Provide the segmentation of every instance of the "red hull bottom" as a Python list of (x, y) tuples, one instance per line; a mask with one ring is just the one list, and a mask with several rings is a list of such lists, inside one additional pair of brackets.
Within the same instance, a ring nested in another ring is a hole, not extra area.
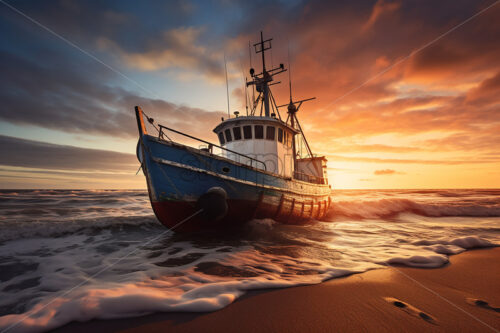
[(215, 221), (208, 220), (200, 213), (195, 202), (175, 201), (162, 201), (152, 202), (153, 209), (158, 220), (163, 224), (169, 228), (179, 232), (185, 232), (196, 231), (202, 229), (210, 229), (234, 227), (242, 224), (252, 219), (257, 219), (270, 218), (285, 224), (303, 224), (312, 219), (322, 219), (326, 214), (330, 206), (331, 202), (328, 196), (319, 201), (300, 202), (293, 199), (288, 200), (283, 198), (278, 202), (272, 203), (261, 202), (257, 204), (253, 201), (237, 200), (228, 200), (228, 213), (222, 218)]

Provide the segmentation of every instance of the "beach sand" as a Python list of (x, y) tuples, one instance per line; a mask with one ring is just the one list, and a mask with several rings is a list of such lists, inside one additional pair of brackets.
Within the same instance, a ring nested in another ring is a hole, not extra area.
[(212, 313), (162, 313), (142, 317), (111, 320), (95, 320), (84, 323), (72, 323), (55, 331), (62, 332), (239, 332), (359, 332), (491, 332), (500, 331), (500, 247), (470, 251), (450, 257), (450, 264), (443, 268), (431, 269), (396, 267), (375, 270), (329, 281), (316, 285), (252, 292), (223, 309)]

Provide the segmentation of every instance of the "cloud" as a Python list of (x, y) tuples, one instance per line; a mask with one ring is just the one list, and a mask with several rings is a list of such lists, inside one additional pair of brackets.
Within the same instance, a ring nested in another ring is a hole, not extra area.
[(136, 171), (139, 165), (139, 163), (134, 155), (110, 151), (84, 148), (69, 146), (52, 144), (0, 135), (0, 154), (4, 157), (0, 163), (5, 166), (60, 170), (85, 171)]
[[(90, 135), (94, 134), (125, 138), (134, 138), (137, 132), (133, 109), (134, 105), (142, 105), (145, 111), (156, 119), (166, 119), (178, 129), (192, 133), (203, 132), (206, 139), (211, 133), (209, 124), (216, 125), (223, 113), (215, 112), (173, 103), (154, 97), (145, 97), (142, 91), (86, 55), (75, 49), (3, 6), (0, 12), (0, 29), (7, 32), (0, 37), (0, 55), (2, 79), (0, 83), (0, 99), (2, 103), (0, 110), (0, 121), (22, 126), (35, 126), (63, 132)], [(202, 67), (211, 75), (219, 71), (221, 65), (211, 60), (216, 55), (207, 51), (208, 60), (199, 54), (200, 48), (190, 44), (201, 32), (202, 28), (182, 28), (177, 25), (192, 16), (196, 8), (181, 1), (172, 1), (168, 3), (145, 3), (133, 9), (123, 1), (118, 4), (90, 1), (82, 3), (71, 1), (52, 1), (41, 5), (36, 1), (27, 1), (15, 5), (22, 11), (115, 68), (123, 70), (117, 63), (119, 55), (97, 51), (98, 40), (109, 40), (126, 55), (139, 55), (143, 52), (154, 52), (152, 45), (158, 47), (158, 40), (162, 41), (161, 46), (175, 49), (175, 61), (182, 61), (180, 55), (191, 56), (200, 67), (194, 66), (193, 71), (202, 71)], [(130, 77), (134, 77), (133, 73), (127, 72)]]
[(328, 155), (330, 161), (362, 162), (368, 163), (399, 164), (413, 164), (436, 165), (454, 165), (471, 164), (494, 163), (498, 163), (494, 156), (492, 159), (483, 158), (463, 159), (445, 159), (441, 160), (419, 159), (406, 159), (384, 158), (360, 157), (355, 157), (339, 155)]
[(486, 123), (483, 130), (476, 133), (467, 133), (461, 132), (449, 135), (444, 138), (438, 139), (430, 139), (420, 142), (419, 144), (427, 148), (428, 151), (443, 152), (459, 152), (457, 151), (466, 152), (476, 152), (482, 154), (496, 152), (497, 150), (491, 148), (500, 146), (500, 136), (496, 134), (500, 132), (500, 124), (491, 124), (487, 127)]
[(179, 68), (192, 72), (200, 73), (211, 79), (222, 80), (224, 76), (223, 58), (221, 52), (216, 52), (200, 44), (200, 35), (203, 33), (204, 29), (200, 27), (179, 27), (164, 32), (160, 39), (152, 40), (150, 45), (146, 50), (139, 52), (128, 52), (121, 48), (118, 44), (111, 40), (106, 38), (99, 39), (98, 44), (102, 49), (112, 52), (120, 57), (127, 67), (144, 71), (154, 71), (172, 68)]
[(363, 27), (364, 31), (369, 29), (376, 23), (379, 18), (385, 14), (388, 14), (393, 12), (400, 8), (401, 4), (398, 2), (389, 2), (382, 0), (378, 0), (374, 6), (371, 14), (368, 20)]
[(374, 172), (374, 175), (392, 175), (397, 173), (399, 173), (392, 169), (383, 169), (379, 170), (375, 170)]
[(223, 114), (171, 103), (164, 100), (144, 97), (133, 92), (106, 83), (114, 77), (111, 73), (92, 61), (76, 59), (72, 62), (53, 54), (52, 62), (42, 62), (32, 61), (3, 51), (0, 55), (0, 61), (3, 65), (0, 87), (0, 97), (2, 104), (0, 111), (0, 119), (14, 124), (31, 125), (72, 133), (97, 134), (128, 138), (137, 136), (136, 122), (133, 110), (134, 105), (141, 105), (147, 113), (157, 119), (168, 119), (169, 123), (181, 130), (188, 130), (193, 133), (207, 128), (207, 123), (215, 125)]
[[(224, 73), (215, 48), (229, 42), (234, 50), (247, 50), (249, 39), (256, 41), (255, 25), (262, 25), (267, 33), (273, 32), (274, 63), (286, 60), (287, 39), (291, 46), (295, 98), (318, 96), (317, 100), (304, 105), (299, 114), (313, 138), (345, 138), (353, 135), (366, 136), (388, 133), (412, 134), (438, 130), (471, 132), (486, 123), (498, 122), (498, 116), (489, 109), (476, 110), (480, 102), (479, 92), (472, 92), (466, 97), (463, 89), (457, 92), (454, 86), (465, 81), (478, 83), (497, 65), (500, 48), (493, 37), (498, 30), (493, 8), (386, 73), (351, 93), (350, 91), (400, 59), (452, 27), (460, 19), (465, 19), (489, 3), (462, 3), (458, 6), (436, 5), (429, 1), (422, 1), (417, 5), (405, 2), (371, 1), (329, 3), (314, 1), (287, 6), (273, 1), (253, 3), (238, 1), (230, 5), (231, 10), (245, 12), (243, 19), (231, 23), (230, 33), (224, 36), (214, 36), (210, 25), (186, 24), (200, 14), (196, 6), (186, 9), (182, 2), (172, 4), (170, 9), (160, 5), (147, 5), (136, 11), (126, 11), (122, 7), (94, 2), (70, 6), (53, 3), (50, 9), (31, 3), (29, 10), (44, 21), (53, 18), (52, 9), (64, 14), (67, 32), (78, 39), (86, 33), (79, 26), (78, 12), (85, 18), (96, 12), (95, 22), (100, 28), (81, 39), (89, 43), (101, 41), (105, 51), (122, 60), (132, 69), (151, 71), (166, 68), (184, 68), (217, 79)], [(10, 68), (24, 69), (18, 75), (7, 73), (6, 87), (12, 82), (16, 84), (8, 90), (17, 90), (3, 97), (12, 111), (2, 109), (2, 119), (20, 124), (33, 124), (77, 132), (106, 133), (119, 136), (135, 136), (129, 109), (139, 100), (137, 94), (108, 83), (117, 79), (99, 68), (75, 64), (87, 70), (80, 72), (53, 54), (46, 54), (47, 62), (36, 66), (27, 58), (16, 61), (2, 61)], [(187, 108), (165, 102), (159, 112), (180, 125), (193, 121), (197, 131), (197, 117), (205, 121), (204, 110), (189, 110), (198, 116), (183, 118), (182, 113)], [(451, 73), (460, 73), (461, 79), (455, 80), (444, 94), (432, 86), (441, 76), (439, 69), (447, 67)], [(153, 17), (167, 11), (173, 25), (165, 25), (164, 20), (158, 21), (156, 29), (152, 29), (143, 18)], [(287, 100), (288, 88), (274, 86), (278, 104)], [(272, 22), (261, 16), (263, 5), (266, 10), (279, 8)], [(421, 84), (417, 89), (403, 91), (402, 85), (414, 84), (415, 79)], [(492, 105), (496, 100), (493, 94), (488, 102), (481, 105)], [(111, 17), (108, 28), (102, 12)], [(223, 115), (213, 114), (213, 124)], [(64, 28), (55, 20), (55, 29)], [(416, 77), (427, 78), (423, 85)], [(162, 104), (153, 99), (150, 104)]]
[[(257, 42), (258, 30), (263, 29), (265, 36), (273, 37), (273, 54), (268, 54), (268, 63), (287, 62), (287, 50), (290, 45), (294, 97), (298, 99), (316, 96), (316, 100), (303, 105), (298, 115), (314, 150), (327, 152), (331, 161), (390, 164), (382, 167), (394, 169), (403, 164), (467, 166), (477, 163), (498, 163), (500, 120), (498, 91), (500, 79), (499, 6), (493, 7), (440, 39), (436, 39), (493, 2), (493, 0), (469, 1), (383, 1), (363, 0), (354, 2), (345, 0), (330, 2), (314, 0), (306, 2), (258, 1), (237, 1), (183, 7), (182, 2), (146, 3), (136, 6), (97, 2), (20, 2), (21, 9), (55, 30), (96, 52), (105, 59), (122, 63), (137, 77), (172, 71), (220, 81), (223, 70), (219, 49), (227, 48), (230, 68), (240, 70), (239, 57), (247, 57), (248, 41)], [(215, 125), (224, 113), (192, 108), (145, 96), (132, 90), (121, 79), (72, 50), (61, 52), (60, 41), (56, 40), (50, 49), (46, 33), (5, 11), (0, 11), (2, 32), (2, 81), (0, 85), (0, 120), (14, 124), (39, 126), (72, 133), (99, 134), (129, 138), (135, 137), (136, 131), (132, 107), (138, 104), (156, 119), (167, 119), (172, 126), (194, 133), (210, 133), (206, 125)], [(287, 84), (272, 86), (278, 105), (288, 101)], [(235, 89), (231, 97), (242, 99), (243, 92)], [(286, 74), (275, 80), (286, 81)], [(254, 57), (253, 66), (258, 68)]]
[(334, 152), (367, 153), (374, 152), (397, 153), (406, 153), (417, 152), (423, 149), (419, 147), (401, 146), (396, 146), (380, 144), (343, 144), (340, 142), (333, 145), (335, 146), (328, 149), (329, 152)]
[[(482, 74), (487, 74), (499, 67), (500, 48), (495, 37), (500, 30), (500, 23), (496, 17), (500, 9), (495, 6), (438, 41), (414, 55), (410, 60), (405, 70), (405, 80), (431, 83), (429, 79), (433, 80), (433, 84), (458, 84), (468, 80), (473, 80)], [(493, 2), (484, 1), (469, 11), (464, 19), (469, 17)], [(461, 20), (455, 20), (447, 23), (447, 27), (442, 30), (444, 32), (456, 26)]]
[(482, 106), (500, 103), (499, 95), (500, 87), (500, 71), (493, 76), (486, 79), (479, 84), (477, 88), (470, 89), (467, 93), (465, 102), (473, 105)]
[[(104, 2), (97, 0), (90, 0), (82, 2), (71, 0), (49, 0), (43, 3), (35, 0), (28, 0), (11, 4), (22, 12), (28, 15), (50, 29), (86, 49), (94, 49), (98, 40), (103, 37), (114, 41), (129, 52), (143, 50), (153, 40), (158, 40), (162, 32), (178, 26), (193, 17), (195, 7), (182, 0), (176, 0), (165, 2), (146, 2), (139, 5), (132, 1)], [(12, 31), (5, 30), (7, 34), (19, 35), (19, 32), (29, 32), (30, 35), (35, 34), (44, 39), (47, 37), (47, 32), (32, 24), (23, 17), (3, 6), (0, 14), (6, 23), (10, 24)]]

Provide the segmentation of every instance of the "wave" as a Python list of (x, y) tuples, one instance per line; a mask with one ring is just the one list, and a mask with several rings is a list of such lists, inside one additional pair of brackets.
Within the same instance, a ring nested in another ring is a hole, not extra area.
[(449, 262), (448, 255), (458, 254), (467, 250), (472, 249), (495, 247), (498, 245), (487, 240), (476, 236), (469, 236), (465, 237), (461, 237), (449, 240), (444, 239), (434, 240), (421, 240), (411, 243), (414, 245), (420, 246), (424, 245), (423, 249), (431, 251), (435, 253), (435, 255), (416, 255), (405, 257), (396, 256), (382, 263), (384, 264), (395, 265), (402, 265), (410, 267), (427, 268), (437, 268), (441, 267)]
[[(148, 313), (163, 311), (214, 311), (231, 303), (250, 289), (277, 288), (316, 283), (341, 276), (394, 265), (435, 268), (449, 264), (448, 256), (470, 249), (495, 246), (500, 240), (500, 230), (497, 219), (479, 217), (500, 216), (500, 199), (489, 191), (428, 191), (416, 194), (405, 191), (353, 191), (339, 193), (328, 215), (334, 223), (312, 222), (306, 226), (284, 225), (269, 219), (251, 221), (241, 228), (228, 233), (210, 232), (186, 235), (170, 233), (155, 239), (166, 230), (153, 216), (146, 191), (20, 191), (0, 192), (0, 206), (0, 331), (24, 319), (13, 331), (41, 332), (55, 328), (71, 321), (139, 316)], [(478, 217), (471, 219), (434, 219), (440, 216), (465, 216)], [(429, 216), (422, 224), (421, 219), (407, 213)], [(84, 280), (84, 285), (71, 289)], [(389, 219), (400, 214), (399, 219)]]
[(134, 228), (139, 229), (156, 229), (165, 230), (165, 228), (159, 224), (154, 215), (148, 215), (144, 216), (121, 216), (81, 219), (73, 219), (63, 220), (56, 222), (38, 222), (34, 221), (26, 222), (17, 222), (14, 229), (11, 224), (0, 224), (0, 243), (12, 240), (32, 238), (44, 238), (49, 237), (54, 238), (70, 234), (91, 234), (113, 228), (126, 229)]
[(393, 217), (402, 213), (410, 213), (430, 217), (444, 217), (448, 216), (453, 217), (458, 217), (462, 216), (467, 217), (500, 217), (500, 205), (495, 202), (490, 205), (469, 204), (465, 202), (453, 203), (421, 203), (407, 199), (381, 199), (377, 200), (341, 201), (334, 201), (330, 210), (327, 216), (329, 219), (341, 216), (358, 219), (385, 218)]
[[(190, 269), (185, 270), (180, 274), (173, 274), (172, 267), (155, 262), (162, 269), (152, 270), (142, 264), (143, 271), (137, 272), (129, 271), (125, 276), (130, 277), (122, 282), (106, 282), (102, 284), (93, 284), (63, 293), (59, 297), (37, 303), (28, 311), (21, 314), (10, 314), (0, 317), (0, 329), (10, 329), (14, 332), (41, 332), (57, 328), (72, 321), (87, 321), (93, 319), (110, 319), (139, 316), (156, 312), (208, 312), (220, 309), (230, 304), (250, 290), (287, 287), (314, 284), (327, 280), (361, 272), (382, 266), (368, 264), (358, 268), (344, 269), (321, 265), (315, 262), (307, 262), (300, 258), (293, 258), (245, 251), (235, 252), (224, 259), (219, 252), (206, 249), (204, 256), (197, 256), (192, 263)], [(384, 266), (399, 265), (424, 268), (436, 268), (447, 264), (449, 260), (447, 255), (431, 251), (424, 251), (417, 254), (397, 255), (377, 263)], [(424, 241), (415, 242), (414, 245), (426, 245), (446, 248), (453, 254), (472, 248), (495, 246), (492, 242), (474, 236), (444, 240)], [(59, 291), (60, 286), (56, 276), (52, 279), (41, 279), (38, 288), (54, 288)], [(282, 274), (291, 267), (297, 270), (294, 274)], [(122, 272), (127, 264), (123, 264), (118, 270)], [(180, 252), (190, 250), (184, 247)]]
[(413, 242), (414, 245), (452, 245), (457, 246), (463, 249), (473, 249), (478, 248), (493, 247), (497, 245), (485, 239), (473, 236), (468, 236), (466, 237), (462, 237), (447, 241), (448, 240), (435, 240), (431, 241), (427, 240), (422, 240)]
[[(204, 284), (193, 288), (185, 287), (189, 291), (182, 293), (169, 290), (169, 281), (152, 280), (146, 282), (111, 285), (107, 288), (89, 288), (66, 294), (45, 304), (37, 303), (28, 314), (13, 314), (0, 317), (0, 328), (15, 332), (43, 332), (60, 327), (74, 320), (83, 321), (94, 319), (112, 319), (141, 316), (156, 312), (209, 312), (221, 309), (232, 303), (248, 290), (257, 289), (282, 288), (309, 283), (292, 283), (285, 281), (269, 281), (264, 278), (256, 278), (241, 280), (223, 281)], [(330, 278), (348, 275), (353, 272), (341, 270), (336, 270), (329, 274)], [(194, 275), (185, 278), (195, 280), (201, 277)]]

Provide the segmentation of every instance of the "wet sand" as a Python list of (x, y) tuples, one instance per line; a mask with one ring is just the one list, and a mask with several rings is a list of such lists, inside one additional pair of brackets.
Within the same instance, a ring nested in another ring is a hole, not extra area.
[(446, 267), (434, 269), (399, 267), (375, 270), (330, 281), (317, 285), (252, 292), (222, 310), (210, 313), (161, 313), (142, 317), (111, 320), (95, 320), (84, 323), (71, 323), (55, 331), (58, 332), (253, 332), (359, 332), (363, 331), (380, 332), (491, 332), (500, 331), (500, 247), (470, 251), (450, 257), (450, 263)]

